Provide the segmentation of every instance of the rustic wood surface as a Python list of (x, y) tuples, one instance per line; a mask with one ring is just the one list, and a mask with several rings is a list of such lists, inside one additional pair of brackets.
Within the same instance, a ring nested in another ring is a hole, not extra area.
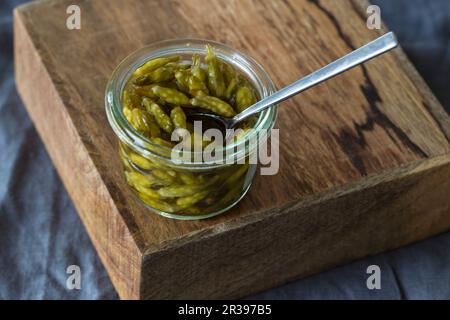
[[(448, 195), (450, 188), (450, 120), (400, 49), (381, 57), (300, 95), (282, 105), (277, 123), (280, 133), (280, 172), (275, 176), (257, 176), (250, 193), (237, 208), (217, 218), (201, 221), (174, 221), (151, 214), (133, 198), (121, 174), (116, 138), (109, 126), (104, 109), (104, 91), (108, 79), (116, 65), (132, 51), (155, 41), (179, 37), (196, 37), (220, 41), (252, 56), (266, 68), (277, 86), (284, 86), (375, 38), (384, 31), (370, 31), (365, 26), (365, 10), (367, 2), (359, 0), (270, 0), (180, 0), (88, 1), (63, 0), (34, 2), (15, 9), (16, 80), (18, 89), (60, 175), (121, 298), (209, 298), (238, 297), (326, 269), (365, 256), (404, 245), (450, 228), (450, 213)], [(67, 30), (66, 25), (66, 9), (72, 3), (81, 7), (81, 30)]]

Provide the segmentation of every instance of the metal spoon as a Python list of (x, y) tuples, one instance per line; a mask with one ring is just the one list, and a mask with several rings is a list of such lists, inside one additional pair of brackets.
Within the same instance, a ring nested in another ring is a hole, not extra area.
[(391, 50), (395, 48), (398, 44), (394, 33), (390, 32), (356, 50), (303, 78), (297, 81), (273, 94), (261, 100), (232, 118), (227, 118), (217, 115), (194, 111), (189, 111), (189, 116), (193, 117), (197, 120), (202, 120), (202, 118), (208, 118), (224, 127), (220, 129), (230, 129), (236, 126), (240, 122), (264, 110), (306, 90), (363, 63)]

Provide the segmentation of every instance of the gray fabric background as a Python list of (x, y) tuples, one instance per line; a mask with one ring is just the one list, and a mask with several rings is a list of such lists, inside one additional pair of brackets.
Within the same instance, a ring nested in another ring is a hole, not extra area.
[[(7, 299), (114, 299), (118, 297), (60, 180), (16, 92), (13, 75), (12, 30), (12, 8), (25, 1), (8, 0), (0, 3), (0, 236), (0, 298)], [(252, 298), (295, 299), (450, 299), (450, 233), (448, 233), (398, 250), (359, 261), (306, 279), (252, 296)], [(383, 18), (397, 34), (408, 55), (446, 108), (450, 111), (450, 0), (378, 0), (373, 2), (381, 6)], [(372, 264), (380, 265), (382, 273), (382, 290), (370, 291), (366, 288), (366, 267)], [(66, 267), (73, 264), (80, 265), (82, 272), (82, 290), (66, 290)]]

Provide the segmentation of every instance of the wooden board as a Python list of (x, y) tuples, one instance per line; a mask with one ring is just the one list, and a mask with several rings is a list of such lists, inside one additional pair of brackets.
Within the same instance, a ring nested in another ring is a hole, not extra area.
[[(63, 0), (30, 3), (16, 9), (14, 15), (16, 83), (24, 102), (121, 298), (235, 298), (278, 285), (369, 255), (395, 248), (450, 229), (450, 120), (400, 49), (306, 92), (283, 104), (277, 121), (280, 132), (280, 172), (275, 176), (257, 176), (250, 193), (237, 208), (217, 218), (201, 221), (173, 221), (150, 213), (133, 198), (122, 177), (117, 151), (117, 141), (107, 121), (104, 109), (104, 91), (108, 78), (117, 64), (132, 51), (155, 41), (186, 36), (217, 40), (245, 52), (264, 65), (280, 88), (375, 38), (387, 30), (373, 31), (366, 29), (365, 14), (367, 3), (359, 0), (294, 0), (276, 1), (254, 0), (182, 0), (88, 1)], [(67, 30), (66, 25), (66, 9), (72, 3), (81, 7), (81, 30)]]

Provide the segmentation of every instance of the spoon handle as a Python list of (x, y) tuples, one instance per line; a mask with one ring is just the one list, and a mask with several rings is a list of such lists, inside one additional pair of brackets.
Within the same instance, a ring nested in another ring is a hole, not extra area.
[(233, 119), (234, 122), (239, 122), (247, 118), (289, 98), (348, 70), (378, 56), (395, 48), (398, 44), (394, 33), (390, 32), (354, 51), (305, 77), (299, 80), (258, 102), (237, 115)]

